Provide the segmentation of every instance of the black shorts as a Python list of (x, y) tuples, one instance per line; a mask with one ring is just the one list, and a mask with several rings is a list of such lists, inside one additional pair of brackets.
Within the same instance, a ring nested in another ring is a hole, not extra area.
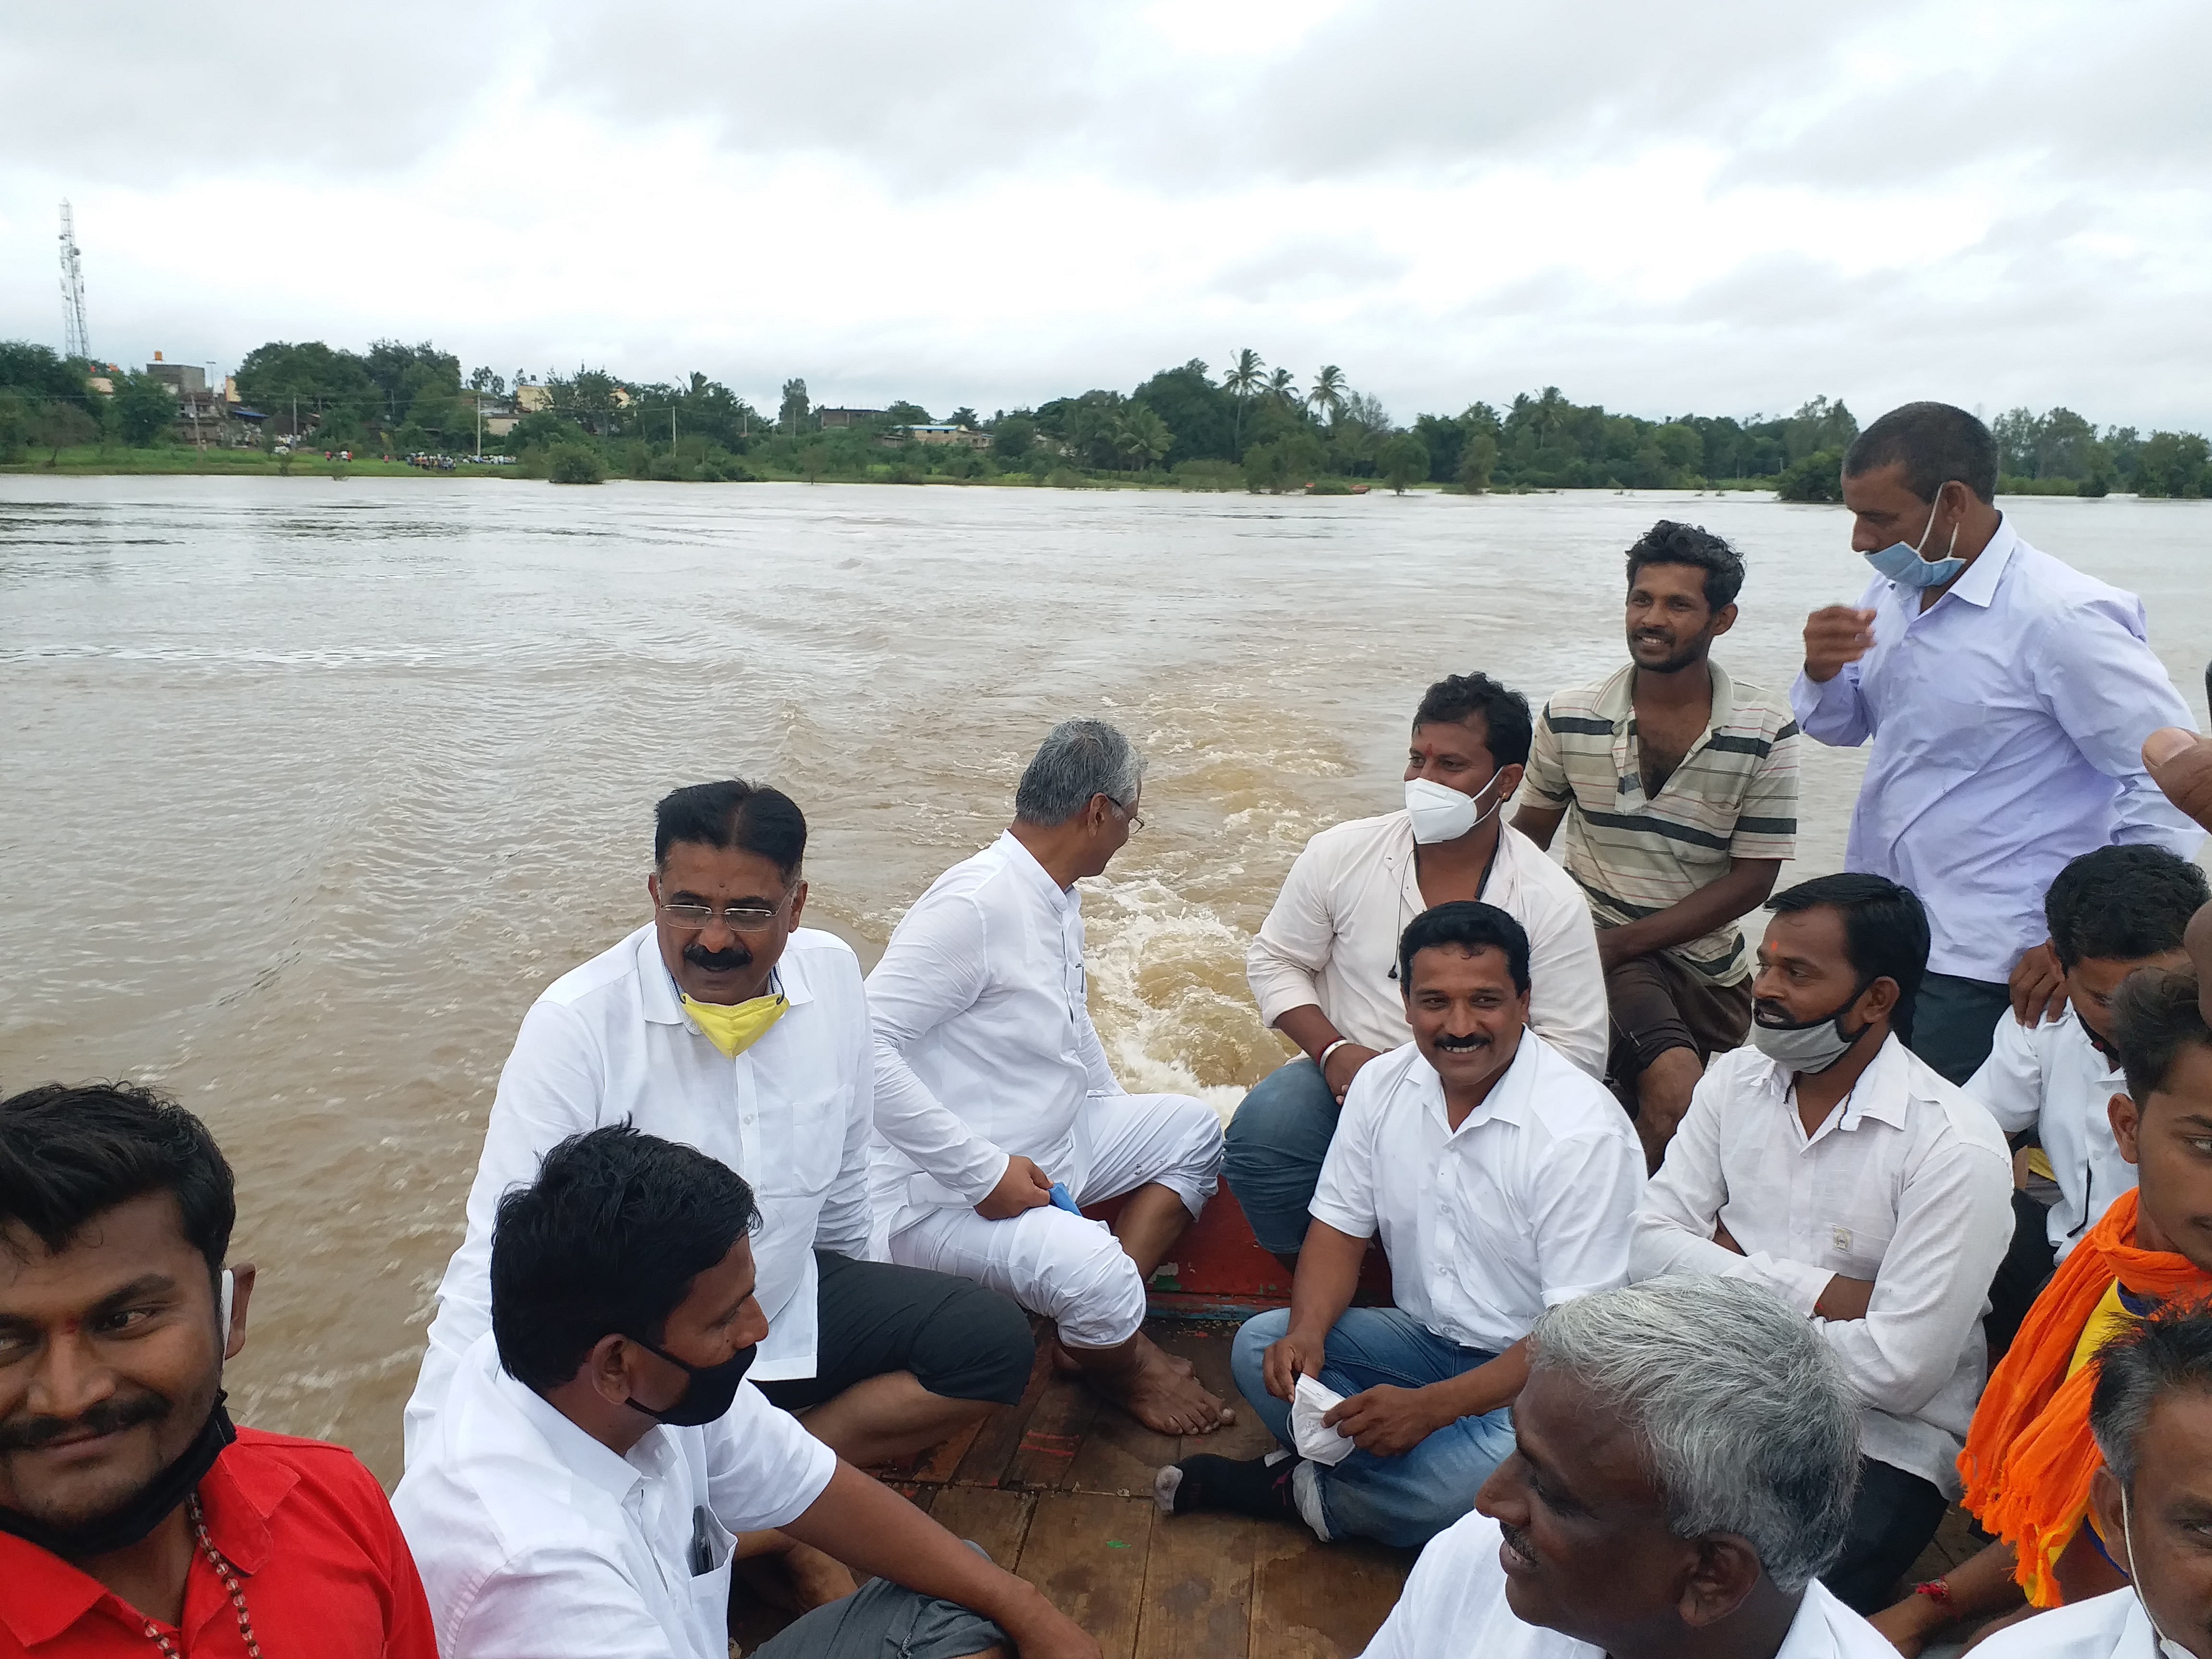
[(927, 1392), (941, 1397), (1013, 1403), (1021, 1398), (1032, 1367), (1036, 1350), (1028, 1316), (1011, 1298), (964, 1279), (911, 1267), (862, 1261), (817, 1249), (818, 1287), (817, 1370), (813, 1377), (762, 1382), (757, 1386), (772, 1404), (792, 1412), (821, 1404), (869, 1377), (902, 1370), (912, 1373)]

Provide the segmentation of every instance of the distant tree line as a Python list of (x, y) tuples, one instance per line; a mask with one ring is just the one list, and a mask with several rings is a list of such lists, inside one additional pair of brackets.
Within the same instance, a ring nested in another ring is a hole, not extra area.
[[(1058, 483), (1167, 477), (1192, 486), (1269, 490), (1344, 486), (1369, 479), (1401, 489), (1424, 483), (1468, 490), (1744, 486), (1774, 489), (1790, 500), (1835, 500), (1840, 458), (1859, 426), (1844, 403), (1815, 397), (1789, 415), (1648, 419), (1573, 403), (1555, 386), (1401, 423), (1329, 364), (1306, 382), (1244, 349), (1219, 375), (1199, 358), (1159, 371), (1127, 392), (1101, 388), (985, 417), (962, 407), (938, 423), (922, 405), (901, 399), (878, 413), (842, 411), (827, 425), (803, 378), (786, 380), (771, 414), (699, 372), (678, 382), (624, 380), (601, 367), (512, 377), (482, 366), (464, 376), (459, 358), (431, 344), (378, 340), (361, 353), (315, 342), (270, 342), (246, 355), (234, 376), (240, 398), (265, 416), (269, 437), (309, 434), (317, 446), (404, 453), (471, 448), (483, 410), (507, 414), (512, 428), (484, 445), (523, 457), (532, 472), (699, 479), (765, 477), (962, 479), (1018, 475)], [(2038, 415), (2023, 407), (1994, 421), (2007, 492), (2203, 496), (2212, 483), (2212, 446), (2195, 433), (2096, 426), (2064, 407)], [(25, 343), (0, 343), (0, 456), (12, 458), (30, 445), (163, 441), (174, 416), (174, 392), (143, 373), (117, 374), (111, 397), (89, 391), (87, 365)], [(979, 434), (975, 445), (921, 441), (915, 430), (943, 424)]]

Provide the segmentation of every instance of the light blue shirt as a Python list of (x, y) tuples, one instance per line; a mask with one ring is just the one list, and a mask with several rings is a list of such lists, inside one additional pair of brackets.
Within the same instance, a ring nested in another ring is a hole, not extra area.
[(1876, 612), (1872, 650), (1823, 684), (1799, 674), (1790, 696), (1802, 730), (1826, 745), (1875, 744), (1850, 827), (1846, 868), (1883, 875), (1912, 889), (1927, 906), (1933, 933), (1929, 971), (1994, 982), (2004, 981), (2024, 951), (2046, 937), (2041, 904), (2050, 881), (2070, 859), (2105, 844), (2152, 842), (2191, 857), (2203, 833), (2164, 798), (2141, 763), (2140, 745), (2153, 730), (2196, 723), (2148, 642), (2142, 605), (2136, 597), (2081, 574), (2021, 540), (2006, 518), (1979, 557), (1924, 614), (1919, 592), (1877, 577), (1856, 603)]

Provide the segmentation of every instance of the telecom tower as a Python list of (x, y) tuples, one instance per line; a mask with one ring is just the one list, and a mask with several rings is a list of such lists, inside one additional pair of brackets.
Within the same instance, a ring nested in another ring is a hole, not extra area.
[(79, 251), (74, 239), (72, 209), (65, 199), (60, 204), (60, 285), (64, 301), (65, 356), (90, 359), (90, 353)]

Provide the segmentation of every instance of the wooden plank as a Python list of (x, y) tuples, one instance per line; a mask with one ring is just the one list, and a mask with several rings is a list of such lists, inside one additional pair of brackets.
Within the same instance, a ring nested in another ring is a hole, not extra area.
[(1098, 1643), (1105, 1659), (1133, 1659), (1143, 1601), (1146, 1559), (1155, 1510), (1150, 1498), (1122, 1498), (1088, 1493), (1048, 1492), (1040, 1495), (1016, 1571)]
[(1363, 1651), (1397, 1600), (1418, 1551), (1389, 1549), (1360, 1540), (1322, 1545), (1308, 1530), (1291, 1522), (1261, 1522), (1252, 1594), (1251, 1653), (1272, 1659), (1346, 1659)]
[[(981, 1419), (950, 1439), (932, 1449), (915, 1462), (909, 1479), (924, 1486), (942, 1486), (951, 1481), (960, 1463), (974, 1446), (991, 1418)], [(1006, 1414), (1004, 1410), (992, 1413), (993, 1417)]]
[(1119, 1407), (1102, 1404), (1085, 1434), (1063, 1483), (1067, 1489), (1149, 1498), (1158, 1469), (1177, 1460), (1181, 1438), (1152, 1431)]
[(954, 1485), (994, 1486), (1001, 1483), (1032, 1415), (1053, 1377), (1046, 1345), (1042, 1340), (1022, 1401), (987, 1418), (969, 1448), (956, 1466), (951, 1480)]
[(1077, 1453), (1102, 1413), (1102, 1401), (1086, 1386), (1073, 1379), (1056, 1376), (1048, 1381), (1028, 1421), (1003, 1477), (1003, 1484), (1058, 1490), (1068, 1486)]
[(1256, 1650), (1251, 1644), (1252, 1582), (1261, 1522), (1242, 1516), (1207, 1514), (1155, 1519), (1146, 1569), (1135, 1659), (1224, 1659)]
[(1038, 1500), (1036, 1494), (988, 1486), (948, 1486), (938, 1489), (931, 1513), (939, 1522), (957, 1537), (979, 1544), (1000, 1566), (1011, 1571), (1018, 1559)]

